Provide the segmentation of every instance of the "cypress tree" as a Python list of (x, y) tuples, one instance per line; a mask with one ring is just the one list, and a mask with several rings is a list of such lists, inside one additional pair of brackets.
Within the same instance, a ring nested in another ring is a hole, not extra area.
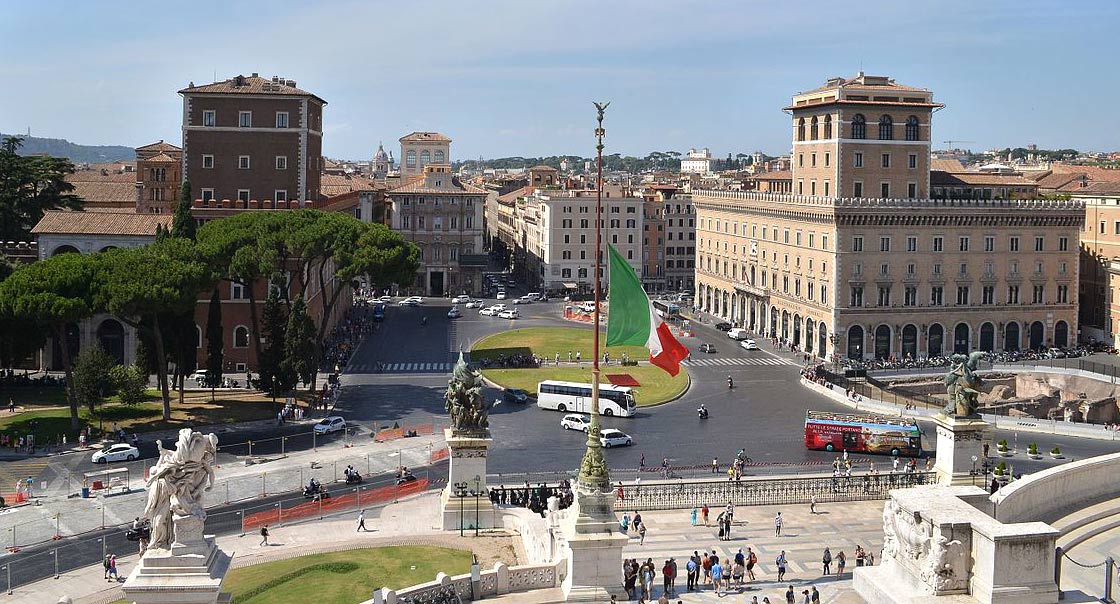
[(297, 380), (302, 380), (308, 387), (312, 389), (312, 377), (315, 371), (315, 328), (306, 311), (306, 306), (302, 294), (294, 301), (290, 310), (286, 327), (283, 372), (285, 380), (290, 380), (293, 388)]
[(285, 331), (286, 321), (285, 310), (279, 295), (279, 288), (271, 287), (263, 312), (263, 335), (265, 339), (262, 357), (259, 361), (260, 369), (260, 379), (262, 388), (274, 396), (283, 391), (281, 364), (284, 358)]
[(215, 288), (210, 299), (206, 332), (207, 342), (207, 378), (212, 391), (212, 401), (214, 398), (214, 388), (221, 383), (224, 362), (223, 353), (223, 338), (221, 304), (219, 293)]
[(170, 233), (172, 237), (191, 239), (192, 241), (196, 239), (197, 223), (193, 217), (191, 210), (191, 186), (189, 181), (184, 180), (181, 187), (179, 200), (174, 217)]

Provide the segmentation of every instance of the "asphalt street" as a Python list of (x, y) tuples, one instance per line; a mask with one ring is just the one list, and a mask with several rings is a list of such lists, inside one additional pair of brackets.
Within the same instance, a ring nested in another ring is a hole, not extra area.
[[(726, 463), (741, 448), (757, 463), (781, 464), (756, 471), (807, 471), (825, 468), (835, 454), (805, 450), (802, 440), (805, 410), (846, 411), (844, 407), (799, 385), (799, 360), (789, 353), (774, 352), (767, 341), (758, 341), (763, 350), (746, 351), (708, 324), (694, 324), (694, 336), (683, 340), (694, 353), (688, 367), (692, 386), (678, 401), (640, 410), (636, 418), (604, 418), (604, 426), (617, 428), (633, 436), (634, 447), (609, 449), (608, 460), (613, 468), (636, 468), (643, 453), (647, 465), (658, 465), (666, 456), (674, 466), (707, 465), (715, 457)], [(447, 319), (448, 301), (428, 299), (423, 307), (391, 306), (379, 331), (361, 345), (351, 363), (337, 411), (353, 422), (447, 423), (442, 400), (448, 377), (447, 372), (460, 349), (469, 350), (473, 343), (486, 335), (516, 327), (563, 325), (591, 329), (561, 319), (562, 302), (519, 306), (523, 319), (509, 320), (481, 316), (472, 308), (459, 319)], [(578, 466), (586, 436), (559, 428), (561, 413), (503, 404), (491, 411), (491, 428), (494, 438), (487, 468), (492, 473), (508, 474), (569, 471)], [(1120, 443), (995, 431), (995, 436), (1025, 449), (1027, 442), (1037, 442), (1044, 451), (1057, 444), (1070, 460), (1120, 450)], [(1048, 459), (1033, 461), (1016, 457), (1015, 472), (1032, 472), (1057, 462)], [(923, 421), (925, 450), (934, 449), (932, 424)], [(698, 419), (695, 408), (702, 402), (710, 409), (710, 419)], [(486, 388), (487, 400), (500, 398), (499, 390)], [(715, 353), (698, 352), (703, 342), (715, 346)], [(725, 382), (729, 374), (737, 386), (730, 393)]]

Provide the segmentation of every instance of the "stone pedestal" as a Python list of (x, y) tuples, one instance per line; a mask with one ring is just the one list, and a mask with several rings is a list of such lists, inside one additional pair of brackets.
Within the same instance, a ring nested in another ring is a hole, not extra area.
[[(991, 425), (979, 418), (955, 418), (939, 414), (934, 417), (936, 428), (936, 462), (934, 468), (937, 473), (939, 484), (955, 486), (972, 485), (976, 479), (969, 473), (975, 468), (979, 468), (983, 455), (983, 444), (991, 440)], [(975, 463), (972, 459), (973, 455), (979, 459)]]
[(580, 484), (575, 490), (575, 501), (564, 530), (568, 549), (568, 572), (563, 587), (568, 602), (582, 602), (609, 603), (611, 593), (621, 595), (622, 578), (621, 573), (622, 549), (630, 539), (621, 533), (613, 511), (613, 493), (587, 490)]
[[(454, 435), (450, 429), (445, 429), (445, 437), (450, 453), (449, 482), (441, 494), (442, 522), (443, 530), (459, 530), (461, 525), (464, 529), (472, 530), (476, 527), (482, 529), (494, 528), (497, 517), (496, 508), (491, 502), (486, 484), (486, 459), (488, 448), (492, 442), (488, 430), (484, 435), (470, 436)], [(476, 495), (462, 498), (455, 495), (455, 483), (467, 483), (467, 489), (481, 491)]]
[(126, 599), (136, 604), (212, 604), (229, 601), (229, 594), (221, 591), (222, 584), (230, 566), (231, 558), (216, 546), (214, 536), (202, 534), (204, 519), (192, 517), (175, 517), (175, 540), (170, 549), (148, 550), (126, 580), (122, 588)]

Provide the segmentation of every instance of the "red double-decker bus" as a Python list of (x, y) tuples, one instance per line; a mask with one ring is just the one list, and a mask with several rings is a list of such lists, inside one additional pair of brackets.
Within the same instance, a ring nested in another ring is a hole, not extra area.
[(864, 414), (835, 413), (809, 410), (806, 415), (805, 426), (805, 447), (814, 450), (860, 452), (901, 456), (921, 456), (921, 432), (916, 422), (909, 418), (897, 418)]

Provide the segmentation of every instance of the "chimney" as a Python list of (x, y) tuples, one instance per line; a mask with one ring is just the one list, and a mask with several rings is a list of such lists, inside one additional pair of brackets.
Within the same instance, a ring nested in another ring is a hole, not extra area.
[(296, 86), (296, 81), (294, 80), (286, 80), (286, 85), (289, 87), (295, 88)]
[(274, 75), (273, 77), (272, 75), (271, 81), (274, 83), (279, 83), (279, 77)]
[(260, 77), (259, 76), (259, 73), (257, 72), (252, 72), (251, 77), (256, 78)]

